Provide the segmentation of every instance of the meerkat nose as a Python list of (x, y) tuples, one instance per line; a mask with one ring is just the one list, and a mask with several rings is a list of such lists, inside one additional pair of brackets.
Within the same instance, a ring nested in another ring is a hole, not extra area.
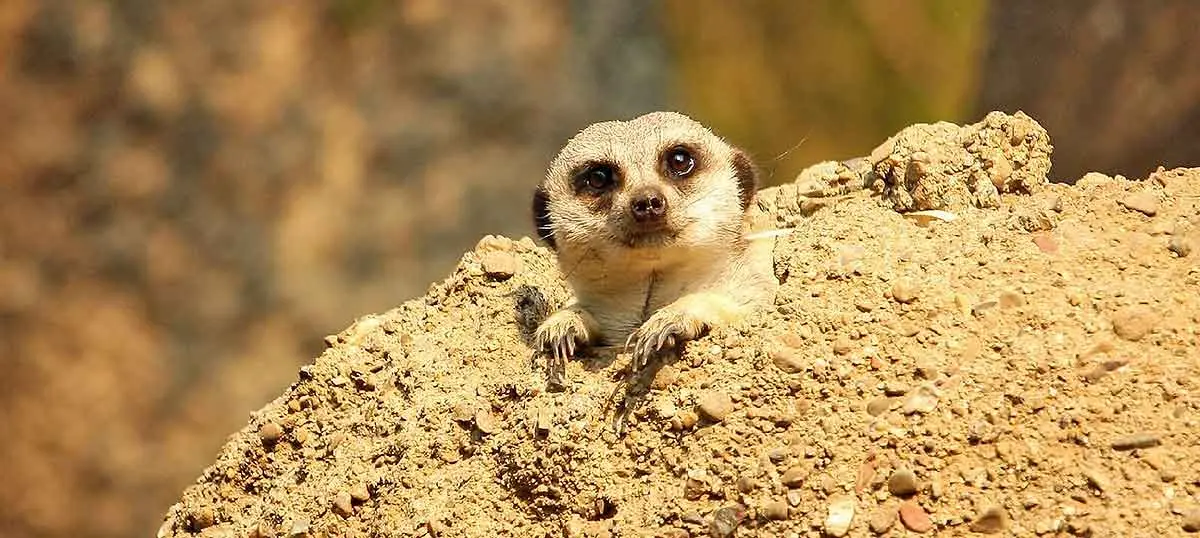
[(657, 187), (651, 186), (647, 186), (634, 193), (632, 196), (630, 207), (635, 220), (642, 222), (647, 222), (661, 219), (665, 215), (667, 208), (667, 203), (666, 198), (661, 190)]

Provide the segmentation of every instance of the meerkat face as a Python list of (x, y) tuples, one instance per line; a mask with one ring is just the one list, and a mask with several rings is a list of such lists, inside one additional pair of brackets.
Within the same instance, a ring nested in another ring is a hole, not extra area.
[(533, 210), (538, 236), (561, 253), (586, 249), (597, 254), (621, 250), (624, 256), (635, 250), (650, 253), (676, 247), (726, 246), (742, 235), (745, 212), (756, 191), (757, 176), (750, 158), (692, 119), (678, 113), (656, 112), (629, 121), (595, 123), (572, 138), (551, 163), (546, 178), (535, 192)]

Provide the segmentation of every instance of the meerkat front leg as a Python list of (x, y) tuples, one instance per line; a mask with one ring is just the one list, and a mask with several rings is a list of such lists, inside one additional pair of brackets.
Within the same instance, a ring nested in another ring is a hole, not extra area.
[(683, 343), (698, 338), (711, 328), (731, 323), (738, 318), (743, 306), (726, 295), (710, 292), (701, 292), (687, 295), (662, 308), (649, 317), (640, 327), (629, 336), (626, 347), (632, 346), (632, 370), (636, 372), (646, 367), (650, 360)]

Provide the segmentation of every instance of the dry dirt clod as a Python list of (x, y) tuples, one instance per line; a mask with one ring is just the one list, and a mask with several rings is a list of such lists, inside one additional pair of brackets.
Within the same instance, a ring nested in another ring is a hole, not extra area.
[(891, 494), (900, 497), (906, 497), (915, 494), (918, 490), (917, 480), (914, 472), (909, 469), (898, 469), (891, 474), (888, 481), (888, 489)]
[(897, 509), (894, 507), (884, 506), (875, 510), (869, 520), (868, 525), (871, 531), (876, 534), (882, 535), (888, 532), (895, 524), (897, 517)]
[(767, 519), (776, 520), (784, 520), (788, 518), (788, 506), (786, 502), (775, 500), (767, 503), (763, 508), (763, 514)]
[(878, 416), (884, 413), (894, 405), (897, 400), (897, 398), (883, 397), (873, 399), (867, 403), (866, 410), (869, 415), (874, 416)]
[(727, 538), (733, 536), (745, 516), (745, 508), (739, 505), (733, 505), (719, 508), (713, 513), (709, 528), (711, 536), (715, 538)]
[(1186, 510), (1182, 513), (1181, 525), (1183, 530), (1190, 533), (1200, 533), (1200, 507)]
[(781, 345), (776, 345), (769, 353), (773, 363), (777, 367), (785, 373), (798, 373), (804, 371), (805, 363), (797, 350), (789, 346)]
[(939, 397), (938, 391), (931, 383), (924, 383), (909, 393), (902, 408), (903, 414), (925, 414), (932, 411), (936, 408)]
[(933, 525), (929, 516), (922, 507), (913, 501), (906, 501), (900, 504), (899, 511), (899, 516), (902, 523), (910, 530), (917, 533), (925, 533), (932, 529)]
[(709, 420), (716, 422), (721, 422), (732, 412), (733, 408), (732, 398), (728, 394), (720, 392), (708, 392), (699, 397), (697, 404), (697, 409), (701, 416)]
[(500, 425), (499, 421), (492, 413), (485, 409), (477, 411), (474, 418), (476, 426), (480, 432), (486, 435), (494, 433), (499, 430)]
[(839, 496), (831, 500), (828, 509), (828, 513), (824, 523), (824, 530), (827, 535), (835, 537), (840, 537), (846, 535), (850, 528), (854, 516), (856, 500), (854, 498), (846, 496)]
[(340, 491), (334, 495), (332, 504), (334, 512), (343, 517), (348, 517), (353, 514), (352, 498), (350, 493), (346, 491)]
[(1140, 340), (1153, 331), (1160, 321), (1159, 315), (1147, 305), (1133, 305), (1119, 310), (1112, 315), (1110, 320), (1117, 335), (1125, 340), (1136, 341)]
[(1139, 191), (1141, 192), (1132, 193), (1121, 199), (1119, 203), (1127, 209), (1139, 212), (1147, 216), (1152, 217), (1156, 215), (1158, 210), (1158, 201), (1157, 197), (1154, 193), (1146, 191)]
[(187, 517), (189, 526), (193, 531), (198, 532), (214, 525), (216, 521), (216, 516), (214, 511), (211, 507), (204, 506), (193, 509)]
[(992, 534), (1001, 532), (1008, 527), (1008, 515), (1005, 509), (1001, 505), (989, 503), (982, 506), (977, 515), (969, 527), (972, 532), (984, 534)]
[(896, 301), (903, 304), (908, 304), (914, 302), (918, 298), (920, 290), (919, 286), (908, 280), (901, 279), (894, 284), (891, 290), (892, 298)]
[(784, 486), (791, 488), (800, 487), (804, 482), (808, 475), (808, 470), (801, 466), (794, 466), (785, 471), (781, 477), (781, 481)]
[(1149, 448), (1157, 446), (1161, 443), (1158, 436), (1148, 433), (1138, 433), (1114, 439), (1111, 443), (1111, 447), (1116, 450), (1129, 450)]
[(1167, 248), (1181, 258), (1189, 256), (1197, 247), (1196, 246), (1200, 241), (1200, 232), (1193, 232), (1189, 233), (1172, 235)]
[(482, 255), (480, 262), (484, 273), (489, 277), (496, 280), (506, 280), (514, 276), (519, 269), (520, 263), (519, 259), (512, 253), (504, 251), (491, 251)]
[(267, 422), (260, 427), (259, 432), (260, 439), (264, 446), (270, 447), (276, 444), (279, 440), (283, 433), (283, 429), (278, 423), (272, 422)]
[(364, 483), (358, 483), (349, 490), (349, 493), (353, 501), (360, 502), (367, 502), (370, 498), (370, 492), (368, 486)]

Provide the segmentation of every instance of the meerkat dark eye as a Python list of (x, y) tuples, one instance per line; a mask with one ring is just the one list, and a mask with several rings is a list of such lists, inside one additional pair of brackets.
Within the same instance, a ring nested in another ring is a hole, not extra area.
[(576, 178), (575, 182), (577, 191), (588, 191), (594, 193), (598, 193), (607, 191), (614, 185), (615, 179), (615, 173), (612, 167), (605, 165), (593, 165), (582, 171)]
[(676, 146), (667, 151), (664, 155), (664, 165), (667, 171), (673, 176), (677, 178), (685, 178), (692, 174), (696, 167), (696, 160), (687, 148), (680, 146)]

